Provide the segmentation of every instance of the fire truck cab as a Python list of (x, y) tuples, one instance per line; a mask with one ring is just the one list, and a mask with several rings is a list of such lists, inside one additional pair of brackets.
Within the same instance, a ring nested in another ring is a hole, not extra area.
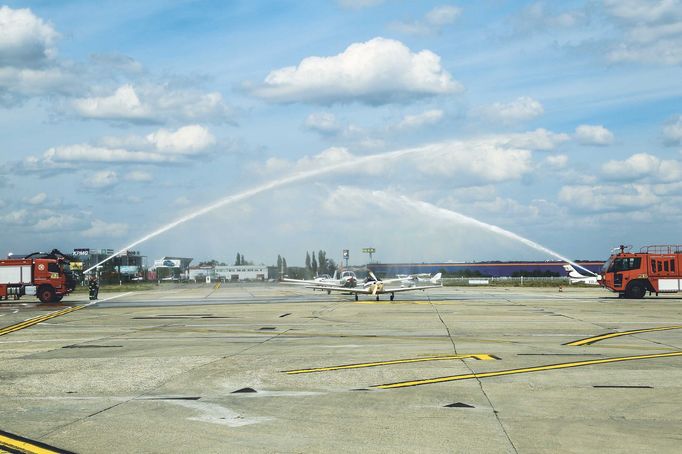
[(11, 258), (0, 260), (0, 300), (9, 298), (18, 299), (25, 295), (34, 295), (44, 303), (57, 302), (75, 289), (76, 283), (67, 258), (56, 249), (49, 253), (35, 253), (19, 258)]
[(629, 246), (620, 246), (610, 257), (604, 265), (599, 283), (603, 287), (618, 293), (620, 297), (633, 298), (642, 298), (648, 291), (652, 293), (674, 293), (682, 290), (682, 273), (680, 269), (682, 258), (682, 245), (653, 245), (643, 247), (637, 252), (630, 252)]

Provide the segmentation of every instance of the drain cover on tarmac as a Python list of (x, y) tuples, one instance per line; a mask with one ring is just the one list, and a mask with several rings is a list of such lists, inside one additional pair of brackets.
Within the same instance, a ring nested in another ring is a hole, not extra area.
[(248, 387), (246, 387), (232, 392), (233, 394), (236, 393), (256, 393), (257, 391), (252, 388)]
[(452, 408), (476, 408), (473, 406), (465, 403), (459, 402), (455, 403), (454, 403), (446, 405), (443, 407)]

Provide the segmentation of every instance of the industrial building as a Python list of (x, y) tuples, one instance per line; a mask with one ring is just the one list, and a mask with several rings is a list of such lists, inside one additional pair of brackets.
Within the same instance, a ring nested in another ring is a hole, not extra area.
[(216, 266), (214, 269), (216, 278), (227, 281), (239, 281), (258, 280), (262, 281), (268, 279), (268, 267), (264, 265), (236, 265), (234, 266)]

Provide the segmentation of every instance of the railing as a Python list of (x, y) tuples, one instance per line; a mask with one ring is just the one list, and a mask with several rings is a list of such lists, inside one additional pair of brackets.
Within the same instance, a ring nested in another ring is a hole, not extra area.
[(570, 279), (567, 277), (461, 277), (455, 278), (443, 278), (442, 281), (444, 286), (456, 286), (483, 285), (478, 282), (471, 283), (468, 281), (489, 281), (489, 285), (502, 285), (506, 284), (513, 285), (522, 285), (527, 282), (531, 286), (535, 283), (541, 283), (557, 285), (570, 284)]
[(640, 249), (640, 253), (657, 254), (673, 254), (678, 253), (676, 254), (682, 253), (682, 245), (651, 245), (649, 246), (645, 246)]

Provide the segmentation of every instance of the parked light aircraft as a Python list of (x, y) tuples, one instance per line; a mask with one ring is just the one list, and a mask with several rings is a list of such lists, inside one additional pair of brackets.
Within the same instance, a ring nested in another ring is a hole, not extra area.
[(361, 284), (357, 282), (357, 277), (355, 286), (329, 285), (331, 284), (311, 281), (287, 279), (284, 279), (283, 282), (304, 284), (306, 288), (310, 288), (314, 290), (321, 290), (325, 291), (329, 294), (332, 292), (341, 292), (353, 294), (357, 302), (360, 294), (375, 296), (378, 302), (380, 294), (390, 294), (390, 300), (394, 300), (395, 293), (410, 291), (423, 290), (430, 288), (442, 287), (441, 276), (440, 272), (428, 280), (431, 285), (414, 285), (404, 286), (404, 284), (397, 286), (400, 283), (405, 282), (406, 278), (400, 278), (385, 280), (378, 279), (373, 272), (369, 271), (367, 279)]
[(580, 273), (571, 265), (567, 264), (562, 267), (568, 272), (569, 281), (571, 284), (576, 283), (581, 283), (589, 285), (598, 285), (599, 276), (585, 276)]
[(308, 286), (312, 285), (327, 286), (339, 286), (345, 288), (349, 288), (356, 287), (358, 283), (358, 279), (356, 275), (353, 271), (348, 270), (342, 271), (339, 278), (336, 271), (333, 278), (328, 275), (322, 275), (310, 280), (283, 278), (280, 281), (293, 284), (300, 284)]

